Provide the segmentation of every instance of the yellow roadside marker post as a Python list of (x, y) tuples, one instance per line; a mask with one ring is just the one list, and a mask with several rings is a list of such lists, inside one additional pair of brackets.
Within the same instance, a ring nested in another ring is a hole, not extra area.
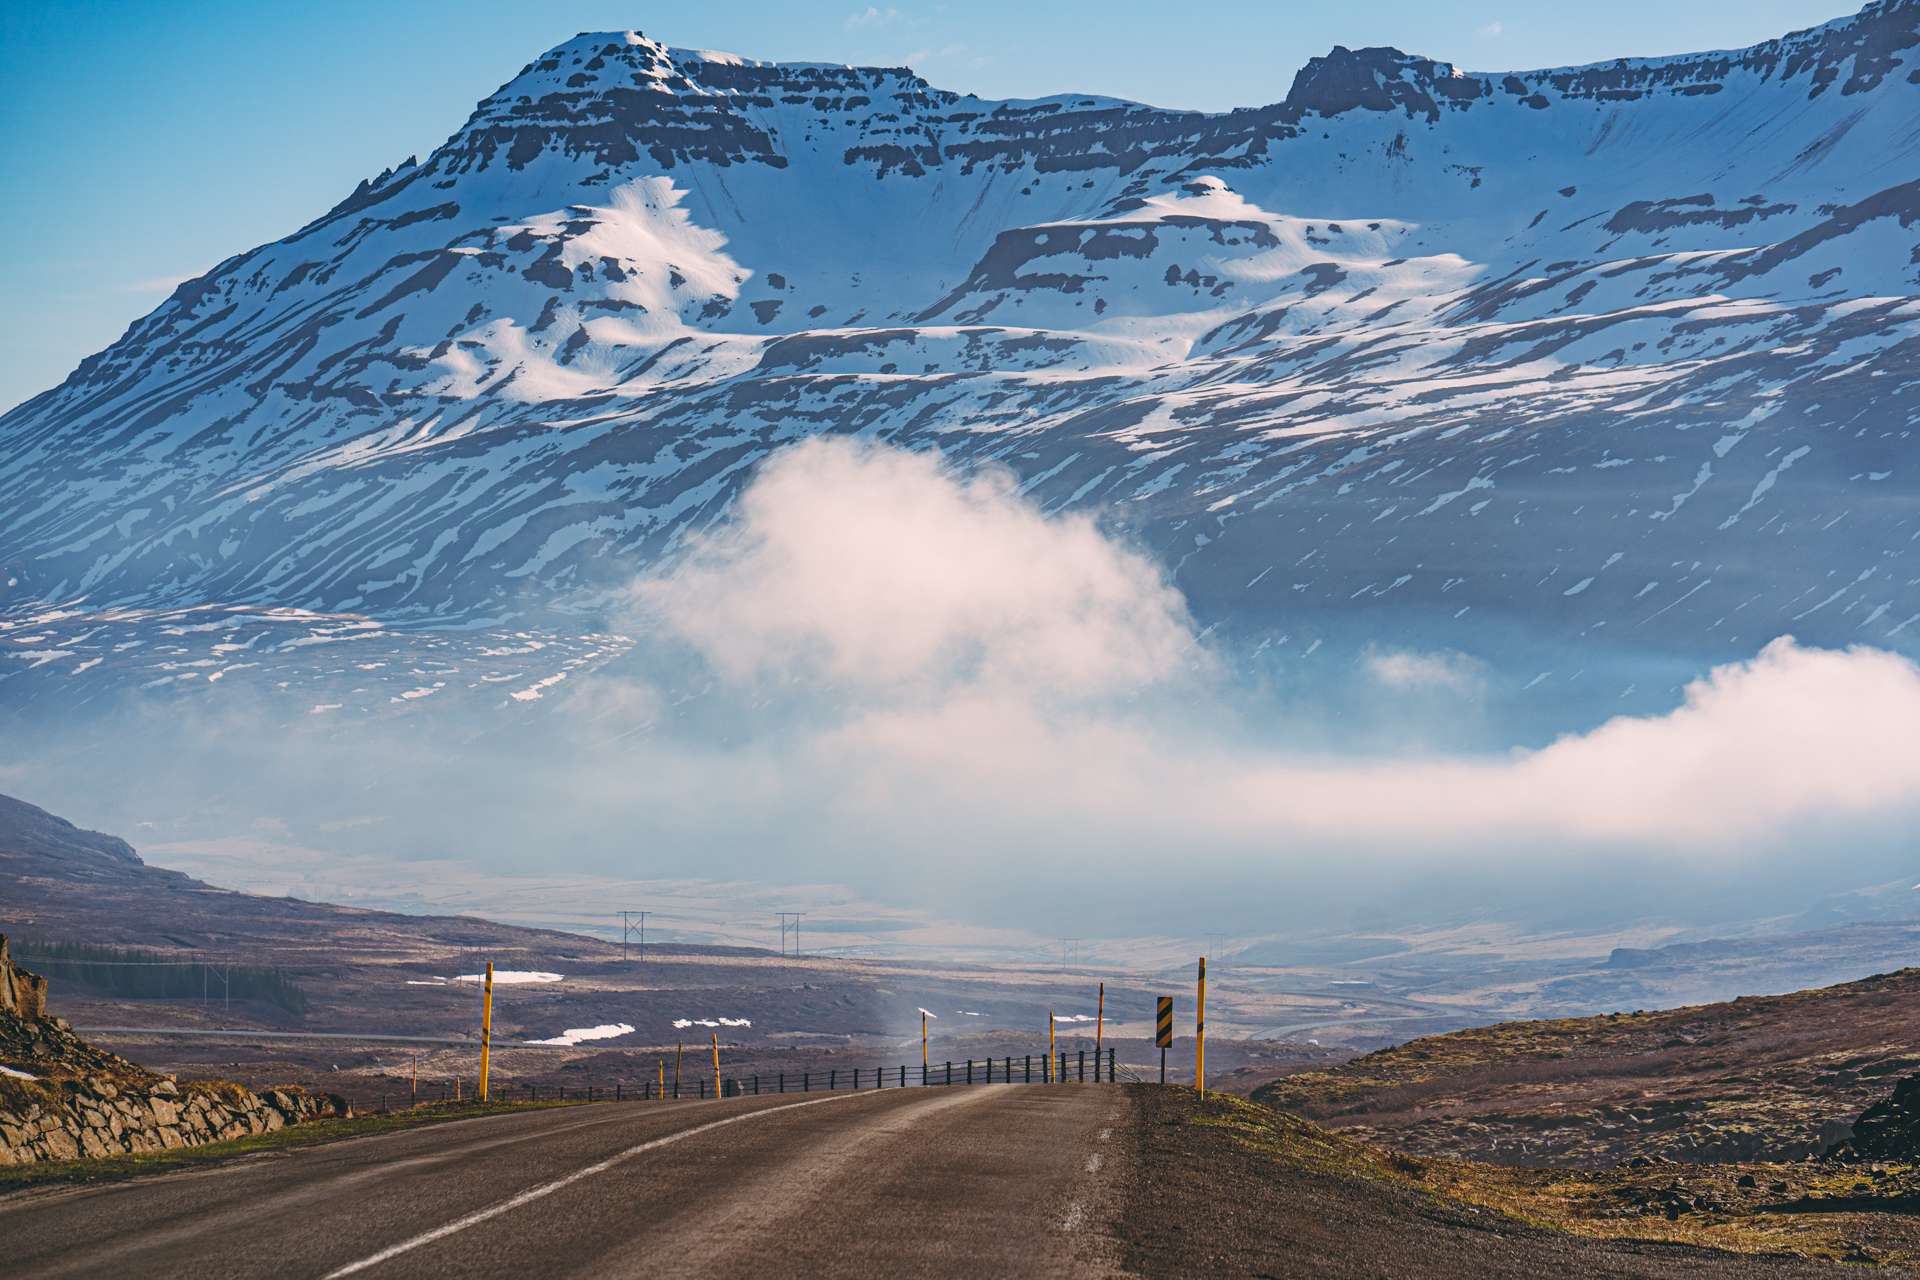
[(1100, 982), (1099, 987), (1096, 1024), (1096, 1066), (1095, 1081), (1098, 1082), (1100, 1073), (1099, 1067), (1102, 1060), (1103, 1031), (1104, 1021), (1104, 982)]
[(1049, 1049), (1047, 1069), (1045, 1079), (1049, 1082), (1054, 1082), (1055, 1052), (1056, 1039), (1055, 1022), (1055, 1015), (1049, 1010)]
[(720, 1061), (717, 1040), (717, 1031), (712, 1035), (712, 1046), (715, 1088), (714, 1089), (714, 1096), (717, 1100), (721, 1095), (720, 1072)]
[(659, 1060), (659, 1089), (658, 1098), (664, 1099), (666, 1095), (666, 1090), (664, 1064), (664, 1060)]
[(673, 1097), (678, 1100), (680, 1083), (681, 1067), (684, 1050), (684, 1042), (678, 1042), (676, 1052), (675, 1074), (673, 1078)]
[(487, 962), (484, 981), (480, 1065), (479, 1097), (480, 1101), (487, 1101), (489, 1096), (490, 1074), (490, 1036), (494, 967), (492, 962)]
[(1196, 1029), (1196, 1091), (1204, 1093), (1204, 1048), (1206, 996), (1206, 957), (1199, 958), (1198, 973), (1198, 999)]
[(922, 1086), (926, 1086), (929, 1063), (928, 1034), (928, 1015), (922, 1008), (922, 1037), (923, 1057)]

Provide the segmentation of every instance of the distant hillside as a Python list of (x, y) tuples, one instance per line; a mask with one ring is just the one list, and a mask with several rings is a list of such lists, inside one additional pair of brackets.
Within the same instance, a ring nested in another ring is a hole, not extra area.
[[(128, 842), (111, 835), (88, 831), (24, 801), (0, 794), (0, 930), (20, 942), (31, 939), (149, 948), (169, 952), (200, 951), (243, 962), (285, 967), (291, 954), (310, 951), (350, 953), (357, 959), (419, 957), (424, 950), (443, 956), (463, 953), (565, 955), (596, 961), (619, 957), (619, 946), (581, 935), (500, 924), (468, 916), (412, 915), (241, 893), (212, 886), (178, 872), (146, 865)], [(677, 954), (757, 954), (749, 949), (676, 946)]]

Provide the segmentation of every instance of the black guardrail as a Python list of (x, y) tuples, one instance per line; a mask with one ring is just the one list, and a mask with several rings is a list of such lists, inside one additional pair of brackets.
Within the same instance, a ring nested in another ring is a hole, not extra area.
[[(1043, 1055), (925, 1064), (921, 1066), (831, 1068), (825, 1072), (777, 1073), (771, 1076), (723, 1077), (717, 1083), (706, 1077), (684, 1083), (643, 1081), (641, 1093), (631, 1093), (623, 1083), (611, 1088), (551, 1086), (543, 1099), (538, 1084), (526, 1084), (527, 1102), (551, 1101), (618, 1102), (749, 1096), (801, 1092), (912, 1087), (942, 1087), (1000, 1083), (1040, 1084), (1094, 1082), (1117, 1082), (1119, 1069), (1112, 1048), (1094, 1055), (1089, 1076), (1088, 1051), (1061, 1051), (1055, 1056)], [(419, 1092), (407, 1095), (410, 1106), (458, 1099), (458, 1090), (438, 1085), (431, 1097)], [(380, 1111), (389, 1111), (388, 1095), (381, 1095)], [(504, 1100), (508, 1092), (502, 1088), (496, 1096)]]

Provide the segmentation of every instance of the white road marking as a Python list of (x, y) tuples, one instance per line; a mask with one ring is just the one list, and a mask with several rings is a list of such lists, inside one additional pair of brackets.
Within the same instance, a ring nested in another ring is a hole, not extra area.
[(850, 1092), (818, 1099), (748, 1112), (687, 1129), (637, 1145), (567, 1176), (531, 1189), (488, 1208), (471, 1214), (407, 1240), (327, 1274), (322, 1280), (339, 1280), (419, 1247), (481, 1223), (610, 1168), (636, 1155), (724, 1126), (790, 1109), (869, 1095)]

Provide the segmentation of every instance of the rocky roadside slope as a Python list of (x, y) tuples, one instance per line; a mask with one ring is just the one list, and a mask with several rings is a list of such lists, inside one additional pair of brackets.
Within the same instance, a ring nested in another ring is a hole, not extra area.
[(173, 1149), (272, 1131), (315, 1116), (345, 1113), (344, 1100), (291, 1087), (258, 1095), (238, 1086), (214, 1080), (181, 1084), (86, 1043), (63, 1020), (45, 1015), (46, 980), (13, 965), (5, 936), (0, 934), (0, 1166)]

